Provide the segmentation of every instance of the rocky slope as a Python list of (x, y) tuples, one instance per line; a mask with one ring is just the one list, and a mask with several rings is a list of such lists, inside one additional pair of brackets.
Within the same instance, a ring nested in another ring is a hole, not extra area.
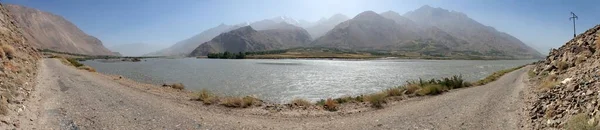
[(291, 25), (284, 23), (280, 23), (282, 28), (258, 31), (254, 29), (250, 26), (246, 26), (226, 33), (223, 33), (208, 42), (204, 43), (196, 48), (189, 56), (205, 56), (209, 53), (221, 52), (225, 52), (225, 51), (237, 53), (238, 52), (247, 52), (269, 50), (282, 49), (299, 46), (303, 46), (310, 42), (310, 35), (304, 29)]
[(323, 36), (315, 40), (312, 44), (316, 46), (346, 49), (371, 50), (389, 49), (390, 47), (401, 43), (418, 39), (418, 34), (400, 26), (398, 26), (394, 20), (388, 19), (372, 11), (366, 11), (359, 14), (350, 20), (341, 23)]
[(434, 26), (444, 31), (457, 38), (467, 41), (470, 45), (464, 46), (469, 50), (475, 51), (487, 55), (502, 57), (527, 58), (536, 58), (541, 57), (540, 53), (525, 44), (518, 39), (508, 34), (498, 31), (492, 27), (486, 26), (470, 18), (466, 15), (460, 12), (450, 11), (440, 8), (434, 8), (426, 5), (416, 10), (404, 14), (404, 16), (415, 22), (420, 24), (423, 26)]
[(579, 126), (596, 127), (592, 129), (600, 129), (597, 124), (600, 119), (599, 103), (600, 99), (600, 68), (600, 26), (599, 24), (574, 38), (558, 49), (553, 49), (545, 59), (536, 64), (536, 68), (532, 69), (532, 74), (535, 74), (534, 80), (537, 84), (533, 85), (532, 89), (535, 95), (529, 99), (531, 101), (528, 108), (530, 119), (529, 121), (534, 124), (533, 129), (561, 128), (566, 129), (583, 129)]
[(60, 16), (45, 12), (39, 10), (18, 5), (11, 5), (9, 4), (5, 6), (11, 13), (20, 27), (21, 27), (24, 35), (31, 43), (35, 48), (44, 49), (48, 49), (56, 51), (66, 52), (91, 55), (114, 55), (111, 51), (104, 47), (100, 40), (83, 32), (72, 23)]
[(0, 85), (0, 129), (10, 129), (19, 125), (19, 121), (15, 119), (16, 116), (20, 116), (25, 108), (22, 104), (30, 96), (30, 92), (33, 88), (34, 84), (33, 80), (35, 79), (37, 72), (38, 60), (40, 57), (39, 53), (34, 49), (20, 31), (21, 29), (16, 25), (17, 21), (12, 16), (7, 9), (6, 5), (0, 4)]

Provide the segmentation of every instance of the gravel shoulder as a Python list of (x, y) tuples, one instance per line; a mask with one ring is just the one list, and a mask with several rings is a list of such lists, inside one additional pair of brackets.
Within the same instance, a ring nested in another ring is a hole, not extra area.
[(31, 101), (24, 103), (34, 115), (24, 123), (21, 129), (169, 129), (522, 129), (521, 123), (522, 115), (522, 91), (525, 87), (526, 73), (530, 67), (526, 67), (507, 74), (496, 81), (483, 86), (460, 89), (435, 96), (414, 98), (394, 103), (383, 109), (351, 114), (347, 114), (320, 116), (275, 116), (251, 114), (244, 114), (243, 109), (233, 109), (214, 106), (205, 106), (198, 102), (189, 100), (189, 95), (173, 89), (157, 87), (128, 80), (117, 80), (110, 76), (80, 70), (64, 65), (55, 59), (44, 59), (41, 63), (36, 87)]

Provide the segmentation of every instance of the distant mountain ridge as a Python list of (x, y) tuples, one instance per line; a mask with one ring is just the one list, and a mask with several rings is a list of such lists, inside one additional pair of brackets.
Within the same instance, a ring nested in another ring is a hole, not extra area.
[(45, 12), (39, 10), (18, 5), (5, 4), (6, 7), (16, 20), (18, 24), (22, 29), (25, 38), (30, 42), (33, 47), (40, 49), (48, 49), (56, 51), (90, 55), (116, 55), (106, 48), (99, 39), (96, 38), (85, 33), (72, 23), (60, 16)]
[(541, 54), (518, 39), (506, 33), (498, 31), (492, 27), (486, 26), (470, 18), (465, 14), (460, 12), (447, 10), (440, 8), (436, 8), (426, 5), (414, 11), (407, 12), (404, 16), (412, 20), (425, 26), (434, 26), (452, 35), (453, 36), (466, 41), (469, 43), (467, 49), (489, 54), (493, 53), (507, 56), (529, 58), (537, 58), (541, 57)]
[(241, 41), (254, 45), (259, 45), (268, 41), (265, 45), (270, 47), (245, 49), (226, 49), (239, 45), (246, 46), (250, 44), (235, 44), (227, 42), (240, 42), (240, 41), (224, 40), (205, 42), (213, 44), (197, 48), (190, 56), (197, 56), (211, 52), (218, 52), (227, 51), (234, 52), (239, 50), (248, 51), (257, 51), (288, 48), (290, 46), (274, 44), (269, 41), (282, 37), (289, 40), (289, 35), (278, 35), (264, 30), (281, 29), (291, 26), (295, 27), (299, 26), (308, 33), (313, 40), (308, 43), (301, 41), (303, 47), (318, 47), (335, 48), (351, 50), (383, 52), (399, 55), (408, 55), (446, 57), (473, 57), (512, 59), (540, 58), (541, 54), (514, 37), (477, 22), (463, 13), (432, 7), (426, 5), (418, 9), (408, 12), (403, 15), (392, 11), (378, 13), (371, 11), (362, 12), (351, 19), (341, 14), (336, 14), (329, 18), (324, 18), (315, 22), (311, 22), (284, 17), (277, 17), (247, 24), (256, 32), (250, 32), (246, 35), (239, 35), (235, 38), (258, 37), (264, 37), (257, 39), (245, 39)]
[(223, 33), (218, 36), (207, 42), (202, 44), (192, 51), (189, 56), (204, 56), (210, 53), (223, 52), (227, 51), (230, 52), (247, 52), (268, 50), (281, 49), (307, 45), (311, 40), (311, 38), (307, 31), (299, 27), (294, 26), (286, 23), (279, 23), (281, 24), (285, 24), (286, 28), (264, 30), (258, 31), (249, 26), (242, 27), (225, 33)]
[(204, 43), (208, 41), (222, 33), (237, 29), (244, 26), (251, 26), (255, 30), (267, 30), (271, 29), (286, 28), (285, 24), (279, 24), (282, 23), (286, 23), (293, 26), (305, 28), (305, 29), (310, 35), (313, 38), (319, 37), (328, 31), (336, 25), (348, 19), (347, 17), (341, 14), (337, 14), (328, 19), (323, 18), (322, 20), (315, 22), (310, 22), (303, 20), (296, 20), (292, 18), (284, 16), (275, 17), (254, 22), (250, 23), (242, 23), (234, 25), (228, 25), (222, 24), (216, 27), (207, 30), (203, 32), (185, 40), (179, 42), (165, 49), (155, 52), (147, 54), (145, 55), (154, 56), (184, 56), (190, 54), (195, 48)]
[(198, 34), (192, 37), (179, 42), (165, 49), (159, 50), (159, 51), (146, 54), (148, 56), (186, 56), (190, 53), (197, 47), (203, 43), (209, 41), (213, 38), (224, 32), (226, 32), (237, 29), (238, 28), (246, 24), (236, 25), (232, 25), (220, 24), (219, 26), (209, 29)]

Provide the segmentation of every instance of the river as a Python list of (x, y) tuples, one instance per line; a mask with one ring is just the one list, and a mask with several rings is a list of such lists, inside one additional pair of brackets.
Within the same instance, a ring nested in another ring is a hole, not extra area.
[(102, 62), (98, 60), (85, 61), (84, 64), (91, 66), (99, 72), (120, 75), (141, 82), (156, 84), (171, 83), (183, 83), (188, 90), (196, 91), (207, 89), (221, 95), (240, 96), (253, 95), (265, 100), (275, 102), (286, 102), (295, 98), (302, 98), (310, 100), (316, 100), (331, 97), (338, 97), (370, 93), (405, 84), (407, 80), (426, 79), (445, 77), (456, 75), (461, 75), (469, 81), (475, 81), (483, 78), (496, 71), (514, 67), (534, 62), (536, 60), (305, 60), (287, 59), (283, 60), (255, 59), (234, 60), (186, 58), (182, 59), (159, 59), (145, 59), (141, 62)]

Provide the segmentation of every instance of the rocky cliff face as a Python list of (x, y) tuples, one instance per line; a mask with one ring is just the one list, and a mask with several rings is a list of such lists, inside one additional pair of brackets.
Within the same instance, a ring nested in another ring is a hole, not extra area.
[(546, 58), (546, 59), (537, 63), (535, 68), (531, 72), (536, 75), (533, 79), (540, 85), (535, 85), (535, 96), (530, 99), (531, 101), (527, 110), (529, 110), (530, 121), (534, 124), (534, 129), (546, 129), (550, 127), (555, 128), (575, 129), (572, 126), (577, 122), (587, 124), (591, 127), (600, 128), (596, 125), (600, 119), (600, 103), (600, 72), (600, 26), (599, 24), (574, 38), (558, 49), (553, 49)]
[(5, 7), (5, 5), (0, 4), (0, 82), (0, 118), (0, 129), (11, 129), (19, 122), (10, 117), (17, 116), (24, 107), (21, 103), (26, 100), (34, 85), (33, 79), (35, 79), (37, 70), (37, 62), (40, 57), (39, 53), (30, 45), (26, 38), (24, 38), (20, 31), (21, 29), (17, 26), (16, 22)]
[(72, 23), (62, 17), (35, 9), (17, 5), (12, 5), (8, 4), (6, 7), (15, 19), (18, 24), (22, 29), (24, 35), (30, 42), (33, 47), (41, 49), (48, 49), (56, 51), (90, 55), (115, 55), (111, 51), (104, 47), (100, 40), (83, 32)]

